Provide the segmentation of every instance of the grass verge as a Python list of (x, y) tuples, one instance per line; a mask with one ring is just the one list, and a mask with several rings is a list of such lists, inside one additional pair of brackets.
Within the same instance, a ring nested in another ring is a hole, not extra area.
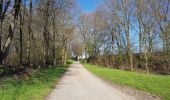
[(132, 72), (120, 70), (114, 69), (105, 68), (100, 66), (88, 64), (83, 64), (88, 70), (102, 78), (106, 80), (112, 81), (112, 82), (117, 84), (130, 86), (135, 88), (141, 90), (155, 94), (159, 96), (164, 100), (170, 100), (170, 77), (169, 75), (165, 76), (162, 75), (146, 74), (138, 72)]
[(1, 100), (40, 100), (44, 99), (45, 96), (52, 90), (56, 83), (59, 79), (64, 73), (66, 70), (68, 65), (61, 65), (59, 66), (58, 66), (50, 68), (37, 70), (32, 76), (31, 75), (27, 81), (26, 81), (22, 79), (16, 80), (15, 80), (11, 78), (7, 78), (4, 80), (3, 81), (0, 86), (0, 96)]

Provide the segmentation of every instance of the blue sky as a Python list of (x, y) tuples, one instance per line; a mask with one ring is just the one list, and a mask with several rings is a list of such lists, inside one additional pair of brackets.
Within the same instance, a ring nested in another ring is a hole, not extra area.
[(85, 11), (89, 12), (95, 10), (97, 3), (99, 0), (78, 0), (78, 3), (80, 7), (83, 11)]

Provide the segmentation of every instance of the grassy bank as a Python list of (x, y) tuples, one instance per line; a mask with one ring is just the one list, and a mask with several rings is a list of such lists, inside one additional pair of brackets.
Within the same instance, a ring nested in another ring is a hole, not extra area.
[(113, 83), (118, 84), (130, 86), (140, 90), (146, 91), (160, 96), (163, 100), (170, 100), (170, 76), (156, 75), (151, 74), (147, 74), (136, 72), (130, 72), (121, 70), (105, 68), (95, 65), (88, 64), (84, 64), (85, 67), (93, 73), (106, 80), (112, 81)]
[(15, 80), (11, 78), (8, 78), (3, 81), (0, 86), (0, 96), (1, 100), (41, 100), (52, 90), (56, 83), (62, 75), (63, 75), (67, 68), (67, 65), (64, 66), (62, 65), (58, 66), (52, 68), (44, 69), (37, 70), (32, 76), (31, 75), (27, 81), (23, 80), (24, 79)]

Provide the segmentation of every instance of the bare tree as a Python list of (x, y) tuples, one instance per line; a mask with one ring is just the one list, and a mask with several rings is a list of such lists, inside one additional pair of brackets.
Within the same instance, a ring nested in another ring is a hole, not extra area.
[(29, 66), (30, 62), (30, 44), (31, 40), (32, 26), (32, 0), (29, 0), (29, 14), (28, 27), (28, 35), (27, 39), (28, 37), (27, 44), (27, 55), (26, 62)]
[[(23, 0), (15, 0), (13, 7), (13, 9), (11, 10), (13, 14), (12, 20), (11, 20), (9, 28), (9, 33), (5, 41), (2, 49), (0, 53), (0, 63), (1, 65), (3, 61), (8, 55), (10, 46), (12, 41), (16, 26), (16, 22), (20, 11), (21, 1)], [(1, 22), (2, 22), (4, 18), (3, 17), (5, 16), (7, 9), (8, 11), (9, 4), (12, 2), (9, 0), (6, 5), (3, 13), (2, 14)], [(3, 4), (3, 1), (0, 2)], [(2, 6), (3, 8), (3, 5)]]

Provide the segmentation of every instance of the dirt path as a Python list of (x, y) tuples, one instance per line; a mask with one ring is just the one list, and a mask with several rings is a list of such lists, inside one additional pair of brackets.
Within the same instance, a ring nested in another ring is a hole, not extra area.
[[(75, 63), (76, 64), (72, 64), (66, 73), (60, 81), (58, 85), (56, 85), (56, 87), (47, 98), (47, 100), (139, 100), (139, 98), (137, 98), (133, 95), (129, 95), (129, 93), (125, 93), (127, 92), (123, 90), (123, 92), (121, 89), (114, 86), (110, 85), (106, 82), (100, 79), (85, 69), (81, 64)], [(142, 100), (150, 100), (154, 99), (149, 97), (147, 98), (142, 98)]]

